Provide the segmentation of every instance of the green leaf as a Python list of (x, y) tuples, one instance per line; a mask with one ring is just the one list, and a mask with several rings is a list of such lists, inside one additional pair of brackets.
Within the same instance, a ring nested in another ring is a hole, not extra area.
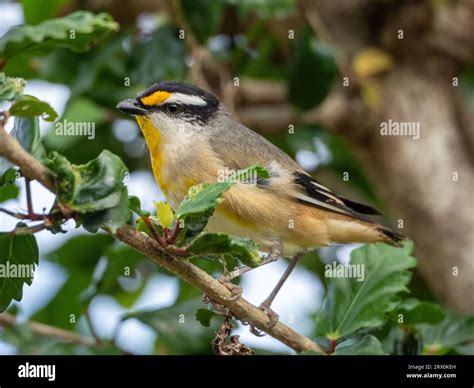
[(26, 24), (37, 24), (47, 19), (49, 19), (57, 15), (58, 11), (70, 0), (44, 0), (40, 3), (36, 0), (20, 0), (23, 10)]
[(155, 203), (155, 205), (157, 212), (157, 217), (161, 226), (165, 228), (169, 227), (172, 223), (174, 218), (174, 214), (172, 210), (170, 205), (167, 203), (161, 202), (157, 202), (159, 203)]
[(54, 121), (58, 116), (55, 110), (46, 102), (42, 101), (37, 98), (33, 96), (27, 95), (23, 95), (12, 105), (10, 109), (10, 113), (14, 116), (22, 117), (41, 116), (44, 120), (49, 121)]
[(384, 326), (377, 330), (377, 336), (381, 339), (384, 353), (394, 355), (419, 355), (421, 351), (421, 338), (418, 332), (412, 326), (400, 325), (394, 325), (393, 321), (388, 320)]
[(44, 161), (46, 157), (46, 153), (40, 137), (39, 124), (37, 117), (15, 117), (13, 130), (11, 131), (10, 135), (16, 138), (19, 142), (22, 147), (36, 158), (42, 161)]
[[(19, 191), (19, 187), (15, 183), (16, 178), (17, 174), (17, 169), (9, 167), (0, 177), (0, 203), (7, 201), (7, 200), (17, 198)], [(0, 173), (1, 175), (1, 168)]]
[(258, 251), (256, 244), (249, 238), (243, 238), (231, 236), (225, 234), (213, 233), (203, 233), (196, 237), (187, 248), (188, 252), (193, 255), (216, 256), (216, 258), (220, 258), (223, 254), (228, 254), (242, 262), (244, 264), (253, 267), (258, 266), (263, 260)]
[(212, 35), (217, 34), (222, 20), (225, 3), (224, 2), (205, 0), (181, 0), (181, 7), (183, 14), (195, 36), (199, 42), (205, 44), (208, 38)]
[(14, 168), (10, 168), (6, 169), (0, 177), (0, 186), (3, 186), (8, 185), (14, 183), (18, 176), (18, 171)]
[(11, 184), (0, 186), (0, 203), (8, 201), (8, 200), (17, 198), (19, 193), (19, 188), (15, 183)]
[(371, 335), (367, 335), (360, 339), (355, 341), (352, 339), (343, 342), (336, 346), (334, 355), (383, 355), (384, 353), (381, 344), (377, 338)]
[(218, 325), (212, 322), (210, 328), (203, 327), (195, 318), (195, 311), (202, 307), (202, 303), (199, 299), (195, 299), (169, 307), (153, 310), (132, 312), (124, 316), (123, 320), (134, 318), (149, 326), (158, 334), (157, 349), (158, 353), (171, 354), (211, 354), (211, 343)]
[(321, 310), (316, 319), (316, 329), (318, 336), (323, 336), (336, 340), (347, 336), (362, 328), (380, 326), (385, 320), (385, 313), (391, 310), (399, 300), (398, 293), (407, 290), (406, 286), (410, 280), (411, 274), (408, 270), (416, 265), (416, 261), (406, 248), (396, 248), (383, 243), (365, 245), (353, 251), (351, 255), (350, 265), (359, 265), (364, 271), (364, 280), (359, 282), (358, 278), (334, 277), (329, 280), (328, 291)]
[(10, 101), (14, 100), (22, 95), (26, 82), (24, 79), (20, 78), (7, 77), (4, 73), (0, 73), (0, 100), (5, 100)]
[(333, 53), (316, 38), (308, 28), (302, 30), (297, 38), (294, 53), (294, 57), (291, 63), (290, 72), (288, 79), (289, 85), (289, 98), (292, 103), (302, 109), (308, 109), (320, 103), (327, 95), (331, 89), (332, 85), (332, 81), (337, 73), (337, 68), (334, 61)]
[(222, 201), (221, 197), (224, 192), (230, 189), (232, 185), (241, 180), (256, 179), (257, 176), (266, 180), (269, 176), (268, 171), (260, 166), (256, 165), (248, 168), (236, 171), (228, 177), (223, 182), (211, 183), (205, 183), (191, 187), (186, 198), (181, 203), (175, 212), (176, 218), (184, 222), (183, 230), (180, 234), (180, 238), (188, 242), (193, 238), (203, 231), (209, 219), (214, 213), (216, 206)]
[(121, 244), (119, 245), (113, 245), (107, 248), (105, 252), (107, 259), (107, 266), (102, 276), (99, 286), (100, 292), (108, 292), (116, 286), (118, 277), (133, 277), (135, 274), (135, 267), (142, 261), (147, 258), (128, 246)]
[(102, 210), (94, 212), (89, 212), (81, 215), (78, 219), (86, 230), (92, 233), (96, 233), (101, 227), (110, 230), (113, 234), (119, 228), (126, 224), (131, 219), (131, 214), (128, 208), (128, 193), (126, 187), (122, 187), (119, 192), (119, 203), (115, 206)]
[(457, 316), (451, 313), (449, 313), (441, 323), (435, 324), (423, 324), (415, 325), (421, 335), (423, 342), (422, 354), (443, 354), (447, 353), (455, 347), (466, 344), (470, 342), (474, 342), (474, 316), (465, 317)]
[(185, 62), (186, 53), (184, 41), (178, 38), (179, 31), (174, 27), (170, 26), (163, 26), (153, 33), (151, 38), (136, 46), (133, 51), (131, 67), (133, 69), (131, 78), (134, 83), (148, 85), (153, 83), (161, 79), (174, 79), (179, 80), (183, 79), (186, 73), (187, 69)]
[(441, 306), (433, 303), (418, 300), (413, 298), (405, 299), (401, 304), (399, 304), (396, 310), (396, 314), (402, 314), (403, 318), (403, 324), (410, 325), (418, 323), (437, 323), (443, 321), (445, 314)]
[[(23, 284), (31, 285), (33, 278), (35, 267), (38, 263), (38, 248), (35, 235), (13, 235), (9, 233), (0, 233), (0, 312), (4, 311), (9, 305), (12, 300), (21, 301), (23, 294)], [(25, 226), (21, 223), (16, 226)]]
[(100, 259), (114, 242), (113, 237), (103, 234), (73, 236), (62, 245), (45, 256), (45, 259), (61, 266), (61, 269), (65, 270), (68, 276), (66, 281), (51, 300), (39, 311), (31, 318), (33, 320), (70, 330), (74, 330), (80, 319), (83, 313), (84, 307), (80, 296), (92, 282), (94, 271)]
[(276, 1), (272, 0), (260, 0), (256, 2), (246, 2), (248, 1), (234, 2), (240, 19), (244, 20), (256, 14), (261, 18), (267, 19), (269, 18), (282, 19), (290, 17), (298, 14), (297, 2), (290, 0), (280, 0)]
[(150, 213), (141, 209), (141, 202), (139, 198), (135, 196), (129, 196), (129, 209), (141, 217), (149, 217)]
[(213, 311), (208, 309), (198, 309), (196, 313), (196, 320), (200, 322), (204, 327), (210, 327), (211, 321), (214, 317), (219, 317), (220, 315)]
[(119, 157), (104, 149), (97, 158), (83, 165), (73, 165), (64, 157), (56, 153), (52, 153), (47, 165), (56, 175), (56, 182), (58, 189), (58, 198), (62, 205), (73, 211), (79, 213), (79, 220), (88, 231), (95, 232), (101, 227), (107, 227), (114, 231), (128, 221), (130, 216), (127, 190), (123, 182), (127, 169)]
[(97, 137), (98, 133), (95, 130), (101, 124), (105, 122), (107, 115), (107, 111), (90, 99), (82, 97), (73, 97), (68, 102), (64, 112), (60, 119), (54, 125), (45, 137), (44, 142), (49, 148), (61, 152), (73, 147), (86, 137), (86, 131), (84, 130), (82, 135), (68, 134), (68, 127), (80, 128), (86, 128), (85, 123), (91, 128), (94, 124), (94, 129), (95, 133), (91, 132), (87, 133), (87, 138), (93, 136)]
[(81, 52), (87, 50), (91, 45), (111, 32), (118, 30), (118, 24), (112, 20), (110, 15), (102, 13), (96, 15), (87, 11), (78, 11), (61, 18), (47, 20), (37, 25), (21, 25), (12, 28), (0, 38), (0, 60), (6, 61), (20, 54), (25, 54), (33, 52), (38, 52), (45, 53), (60, 47), (64, 47), (77, 52)]

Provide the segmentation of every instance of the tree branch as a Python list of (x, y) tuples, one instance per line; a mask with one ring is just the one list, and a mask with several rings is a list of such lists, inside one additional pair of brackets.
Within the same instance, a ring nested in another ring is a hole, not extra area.
[[(88, 337), (84, 337), (74, 332), (73, 332), (37, 322), (29, 321), (25, 323), (33, 333), (41, 336), (52, 337), (65, 342), (81, 345), (85, 345), (92, 346), (96, 344), (95, 339)], [(0, 313), (0, 326), (5, 327), (12, 327), (19, 324), (16, 317), (8, 313)]]
[[(279, 322), (272, 328), (268, 328), (269, 318), (265, 313), (241, 297), (233, 301), (231, 290), (208, 274), (186, 260), (176, 258), (163, 251), (156, 241), (130, 227), (126, 226), (117, 230), (112, 236), (132, 247), (161, 266), (202, 291), (214, 301), (226, 307), (236, 318), (253, 326), (265, 332), (298, 352), (307, 351), (314, 351), (323, 353), (317, 344), (306, 337), (296, 332), (287, 326)], [(51, 191), (55, 192), (55, 183), (49, 170), (22, 148), (17, 140), (7, 134), (0, 125), (0, 155), (19, 166), (28, 178), (37, 180)]]

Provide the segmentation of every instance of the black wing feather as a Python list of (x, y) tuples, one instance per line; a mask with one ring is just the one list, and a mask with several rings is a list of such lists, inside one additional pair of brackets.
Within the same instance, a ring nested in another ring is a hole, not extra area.
[[(295, 172), (295, 182), (301, 189), (302, 187), (304, 193), (312, 199), (316, 200), (316, 203), (312, 201), (309, 203), (319, 207), (327, 209), (329, 205), (334, 211), (364, 219), (365, 217), (361, 216), (362, 214), (371, 215), (382, 215), (379, 211), (367, 205), (358, 203), (339, 196), (338, 196), (327, 188), (322, 185), (312, 177), (302, 172)], [(321, 206), (318, 206), (317, 202), (321, 202)]]

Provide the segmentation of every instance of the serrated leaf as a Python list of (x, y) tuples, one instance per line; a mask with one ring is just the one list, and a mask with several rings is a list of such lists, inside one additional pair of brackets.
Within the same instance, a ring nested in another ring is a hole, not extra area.
[(79, 220), (88, 231), (95, 232), (101, 227), (106, 227), (114, 231), (119, 227), (125, 224), (130, 218), (127, 190), (123, 182), (127, 169), (120, 158), (105, 149), (97, 158), (83, 165), (75, 165), (71, 163), (63, 156), (57, 153), (52, 153), (46, 165), (54, 172), (58, 190), (57, 195), (61, 204), (71, 210), (79, 213)]
[(423, 344), (422, 354), (443, 354), (447, 353), (452, 349), (456, 347), (470, 342), (474, 342), (474, 316), (465, 317), (457, 316), (451, 313), (449, 313), (443, 321), (437, 324), (420, 324), (416, 326), (422, 338)]
[(88, 212), (79, 216), (78, 220), (86, 230), (92, 233), (96, 233), (101, 228), (105, 228), (114, 233), (121, 227), (127, 223), (131, 219), (131, 214), (128, 208), (128, 193), (126, 187), (122, 187), (119, 192), (119, 200), (118, 204), (112, 207), (97, 211), (92, 212)]
[[(31, 285), (34, 273), (35, 265), (38, 265), (38, 248), (35, 235), (13, 235), (9, 233), (0, 233), (0, 312), (4, 311), (9, 305), (12, 300), (21, 301), (23, 294), (23, 288), (24, 284)], [(17, 226), (24, 226), (24, 224), (20, 224)]]
[(210, 327), (211, 321), (214, 317), (219, 317), (220, 315), (213, 311), (208, 309), (198, 309), (195, 316), (197, 321), (199, 321), (202, 325), (206, 327)]
[(399, 298), (397, 294), (408, 289), (406, 287), (412, 275), (408, 270), (416, 265), (416, 260), (403, 248), (396, 248), (383, 243), (365, 245), (353, 251), (351, 255), (350, 265), (363, 265), (364, 279), (360, 281), (354, 277), (350, 278), (334, 277), (329, 280), (328, 291), (321, 310), (316, 319), (316, 331), (318, 336), (324, 336), (336, 340), (347, 336), (362, 328), (374, 327), (382, 324), (386, 319), (385, 314), (394, 307), (395, 303)]
[(402, 324), (411, 325), (419, 323), (437, 323), (443, 321), (445, 314), (441, 306), (433, 303), (418, 300), (413, 298), (410, 298), (405, 300), (399, 304), (396, 310), (396, 314), (402, 314), (403, 320)]
[(11, 77), (7, 77), (4, 73), (0, 73), (0, 100), (12, 101), (19, 97), (23, 94), (23, 91), (26, 84), (25, 80), (21, 78)]
[(24, 117), (41, 116), (44, 120), (49, 121), (54, 121), (58, 116), (55, 110), (46, 102), (42, 101), (37, 98), (33, 96), (27, 95), (23, 95), (12, 105), (10, 109), (10, 113), (14, 116), (20, 117)]
[(168, 203), (160, 202), (159, 203), (155, 203), (155, 206), (157, 210), (157, 217), (161, 226), (165, 228), (171, 225), (173, 221), (174, 217), (174, 215), (170, 205)]
[(237, 171), (225, 178), (224, 182), (210, 183), (206, 183), (191, 187), (186, 198), (181, 203), (175, 212), (176, 219), (180, 220), (184, 222), (184, 226), (183, 230), (180, 234), (180, 239), (188, 242), (193, 238), (203, 231), (209, 219), (214, 213), (216, 206), (222, 201), (221, 197), (223, 193), (230, 189), (231, 186), (240, 180), (246, 180), (250, 177), (259, 177), (265, 179), (269, 177), (268, 171), (262, 166), (255, 165), (248, 168)]
[(343, 342), (336, 346), (334, 355), (383, 355), (384, 353), (381, 344), (377, 338), (371, 335), (367, 335), (360, 339), (352, 339)]
[(231, 236), (225, 234), (213, 233), (203, 233), (198, 236), (191, 242), (187, 248), (188, 252), (193, 255), (214, 256), (219, 257), (227, 253), (244, 264), (253, 267), (258, 266), (263, 260), (258, 251), (256, 244), (249, 238), (243, 238)]
[(102, 210), (118, 205), (122, 197), (121, 189), (124, 187), (123, 180), (127, 169), (119, 157), (113, 154), (109, 150), (104, 150), (97, 158), (82, 165), (75, 165), (71, 163), (63, 156), (57, 153), (51, 153), (48, 166), (56, 175), (58, 190), (58, 197), (61, 203), (70, 209), (80, 212), (86, 212)]
[(81, 52), (87, 50), (93, 42), (97, 41), (111, 32), (118, 30), (118, 24), (112, 20), (111, 16), (105, 13), (101, 13), (96, 15), (87, 11), (78, 11), (61, 18), (47, 20), (37, 25), (22, 25), (13, 27), (5, 34), (0, 39), (0, 60), (8, 60), (20, 54), (26, 54), (34, 51), (44, 53), (48, 52), (59, 47), (64, 47), (77, 52)]
[(11, 131), (10, 135), (16, 138), (19, 142), (22, 147), (36, 158), (42, 161), (44, 161), (46, 157), (46, 152), (43, 145), (41, 141), (39, 127), (38, 117), (15, 117), (13, 130)]

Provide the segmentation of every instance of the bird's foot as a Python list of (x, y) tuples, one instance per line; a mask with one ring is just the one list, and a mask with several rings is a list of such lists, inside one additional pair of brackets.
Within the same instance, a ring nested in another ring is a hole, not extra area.
[[(279, 321), (279, 315), (271, 309), (269, 304), (265, 302), (264, 302), (258, 307), (269, 317), (269, 321), (266, 325), (267, 330), (268, 329), (272, 329)], [(250, 326), (250, 332), (255, 335), (259, 337), (263, 337), (265, 334), (264, 330), (259, 329), (254, 326)]]
[(230, 298), (227, 298), (228, 301), (234, 301), (238, 299), (242, 296), (243, 292), (243, 288), (230, 282), (231, 278), (230, 278), (226, 276), (220, 276), (217, 280), (227, 288), (231, 293), (232, 294)]
[(279, 315), (270, 308), (270, 304), (263, 302), (258, 308), (265, 312), (269, 319), (267, 326), (270, 329), (274, 327), (279, 321)]

